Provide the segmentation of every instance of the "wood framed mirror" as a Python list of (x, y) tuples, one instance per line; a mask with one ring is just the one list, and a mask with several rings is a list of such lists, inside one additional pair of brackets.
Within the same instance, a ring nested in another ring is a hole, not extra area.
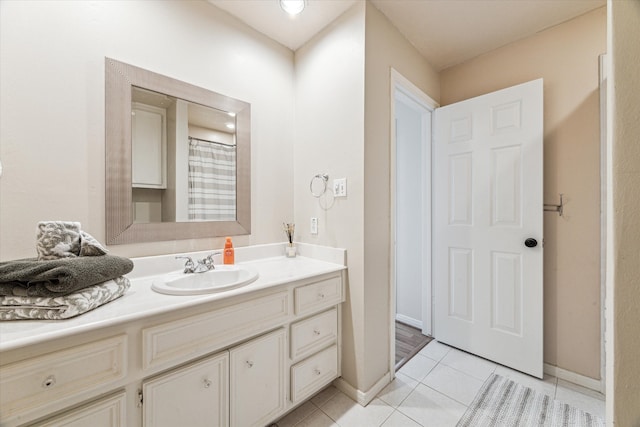
[[(250, 104), (206, 89), (112, 59), (105, 58), (105, 113), (106, 243), (110, 245), (251, 234), (251, 192), (250, 185), (251, 121)], [(204, 199), (195, 199), (195, 188), (209, 186), (195, 181), (198, 173), (193, 165), (201, 162), (190, 146), (198, 144), (205, 147), (223, 147), (233, 154), (226, 172), (223, 185), (217, 185), (217, 195), (213, 196), (205, 191)]]

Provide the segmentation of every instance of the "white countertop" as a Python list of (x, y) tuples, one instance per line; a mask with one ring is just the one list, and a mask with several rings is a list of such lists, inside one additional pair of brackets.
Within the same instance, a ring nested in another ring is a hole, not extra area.
[[(153, 257), (133, 258), (134, 270), (126, 276), (131, 280), (131, 286), (127, 293), (118, 299), (93, 310), (70, 319), (62, 320), (22, 320), (0, 321), (0, 351), (9, 350), (135, 320), (249, 293), (283, 284), (339, 271), (346, 269), (345, 260), (346, 250), (303, 244), (297, 244), (299, 256), (292, 258), (283, 257), (285, 244), (275, 244), (236, 248), (236, 260), (238, 265), (246, 265), (258, 270), (259, 276), (257, 280), (243, 287), (213, 294), (176, 296), (157, 293), (150, 288), (154, 278), (180, 269), (184, 260), (174, 260), (176, 254)], [(199, 258), (213, 251), (181, 254)]]

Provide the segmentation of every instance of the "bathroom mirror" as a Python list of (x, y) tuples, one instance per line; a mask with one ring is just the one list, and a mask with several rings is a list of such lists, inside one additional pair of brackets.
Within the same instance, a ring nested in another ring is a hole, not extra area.
[[(250, 104), (159, 74), (111, 59), (106, 57), (105, 67), (106, 87), (105, 99), (106, 151), (106, 244), (119, 244), (249, 234), (251, 221), (250, 202)], [(202, 171), (203, 165), (211, 169)]]

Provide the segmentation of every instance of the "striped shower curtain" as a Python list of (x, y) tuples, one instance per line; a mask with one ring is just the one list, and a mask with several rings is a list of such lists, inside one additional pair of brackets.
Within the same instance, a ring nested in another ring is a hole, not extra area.
[(236, 147), (213, 142), (198, 141), (194, 140), (189, 140), (188, 177), (189, 187), (188, 191), (189, 199), (189, 219), (193, 221), (236, 221)]

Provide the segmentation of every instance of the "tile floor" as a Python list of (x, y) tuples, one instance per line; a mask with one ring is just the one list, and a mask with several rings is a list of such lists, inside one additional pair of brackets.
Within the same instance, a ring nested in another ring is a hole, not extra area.
[(396, 377), (367, 407), (362, 407), (331, 385), (277, 422), (278, 427), (406, 427), (432, 426), (437, 427), (455, 426), (487, 378), (493, 373), (501, 375), (539, 392), (547, 394), (559, 400), (604, 418), (605, 414), (604, 397), (598, 393), (550, 376), (540, 380), (447, 346), (433, 340), (396, 373)]

